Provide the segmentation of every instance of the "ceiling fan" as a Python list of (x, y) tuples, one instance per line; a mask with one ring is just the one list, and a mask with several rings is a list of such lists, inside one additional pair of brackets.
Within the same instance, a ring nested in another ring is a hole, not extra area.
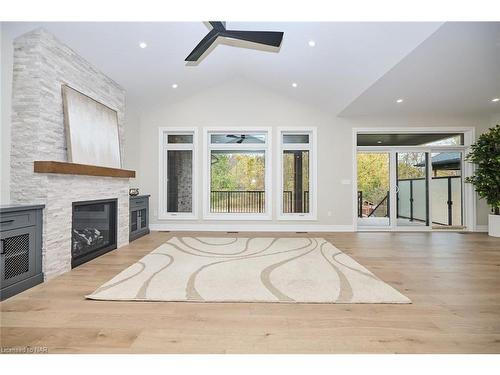
[(257, 143), (261, 143), (261, 140), (251, 135), (244, 134), (238, 135), (229, 134), (225, 137), (233, 139), (228, 143), (236, 143), (240, 144), (244, 142), (247, 139)]
[(253, 31), (231, 30), (226, 30), (225, 22), (217, 21), (209, 21), (212, 29), (199, 43), (190, 54), (186, 57), (185, 61), (194, 62), (198, 60), (210, 47), (214, 43), (218, 37), (222, 37), (229, 38), (251, 42), (274, 47), (280, 47), (284, 34), (283, 32), (269, 31)]

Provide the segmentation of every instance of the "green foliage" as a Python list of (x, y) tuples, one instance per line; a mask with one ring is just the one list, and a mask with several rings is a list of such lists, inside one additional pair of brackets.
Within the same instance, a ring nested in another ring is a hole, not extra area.
[[(213, 151), (211, 159), (211, 191), (265, 191), (265, 158), (263, 153), (241, 152), (233, 152), (229, 153), (217, 151)], [(283, 161), (284, 175), (284, 190), (294, 191), (294, 173), (295, 169), (294, 160), (294, 155), (285, 153)], [(302, 177), (304, 190), (309, 190), (309, 151), (302, 151), (303, 163)]]
[(212, 154), (211, 175), (211, 190), (236, 190), (236, 182), (232, 175), (229, 172), (231, 168), (229, 163), (230, 159), (228, 154)]
[[(387, 153), (357, 153), (358, 175), (358, 190), (363, 192), (363, 198), (376, 205), (383, 200), (386, 196), (390, 186), (389, 181), (389, 158)], [(404, 179), (421, 178), (425, 177), (425, 167), (415, 166), (426, 162), (422, 153), (412, 152), (398, 153), (398, 179)]]
[(481, 198), (486, 200), (496, 215), (500, 215), (500, 125), (496, 125), (487, 132), (480, 136), (475, 144), (471, 146), (471, 152), (467, 155), (466, 160), (473, 163), (477, 166), (474, 176), (466, 178), (466, 182), (473, 184), (475, 189)]
[[(285, 152), (283, 155), (283, 191), (295, 191), (295, 156), (293, 152)], [(304, 191), (309, 191), (309, 151), (301, 151), (302, 163), (302, 187)]]
[(265, 186), (265, 158), (263, 153), (248, 153), (240, 152), (228, 153), (212, 151), (211, 178), (211, 190), (216, 191), (263, 191)]
[(418, 152), (403, 152), (398, 154), (398, 164), (397, 169), (398, 177), (397, 175), (398, 180), (404, 179), (425, 178), (426, 174), (426, 168), (422, 166), (423, 167), (418, 167), (415, 165), (425, 165), (425, 154)]
[(357, 153), (358, 173), (358, 190), (363, 191), (363, 198), (377, 205), (386, 195), (389, 190), (389, 162), (388, 155), (383, 153)]

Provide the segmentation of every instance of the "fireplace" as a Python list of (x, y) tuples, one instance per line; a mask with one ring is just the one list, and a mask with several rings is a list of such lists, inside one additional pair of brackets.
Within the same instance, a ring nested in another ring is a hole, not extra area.
[(108, 199), (106, 200), (98, 200), (78, 202), (73, 202), (72, 227), (71, 254), (71, 266), (73, 268), (105, 253), (117, 248), (117, 199)]

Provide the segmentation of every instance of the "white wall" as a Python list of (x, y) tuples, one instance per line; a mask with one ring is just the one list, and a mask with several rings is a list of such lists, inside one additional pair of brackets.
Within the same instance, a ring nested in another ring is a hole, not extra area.
[(492, 127), (498, 124), (500, 124), (500, 112), (495, 114), (494, 114), (489, 117), (489, 127)]
[[(159, 105), (155, 108), (145, 109), (140, 119), (141, 149), (139, 186), (142, 192), (151, 194), (152, 223), (160, 223), (157, 219), (158, 207), (158, 126), (199, 126), (246, 126), (250, 127), (261, 126), (318, 126), (318, 150), (329, 150), (328, 154), (319, 153), (318, 168), (319, 202), (323, 202), (318, 209), (318, 223), (324, 225), (350, 225), (350, 202), (328, 198), (333, 192), (335, 196), (343, 196), (350, 191), (350, 186), (340, 184), (340, 180), (350, 178), (350, 172), (342, 169), (330, 168), (331, 164), (329, 158), (340, 159), (350, 149), (343, 138), (334, 136), (332, 124), (336, 121), (329, 115), (318, 110), (265, 90), (251, 82), (239, 78), (192, 96), (186, 100), (168, 105)], [(200, 135), (198, 146), (198, 164), (202, 167), (202, 138)], [(202, 201), (202, 189), (199, 183), (198, 202)], [(277, 175), (273, 176), (273, 186), (277, 186)], [(201, 167), (199, 168), (198, 181), (202, 181)], [(344, 136), (349, 136), (349, 129), (345, 128)], [(276, 155), (273, 155), (272, 165), (275, 165)], [(330, 210), (333, 216), (327, 215)]]
[(138, 111), (131, 105), (127, 102), (125, 109), (124, 135), (125, 141), (123, 149), (123, 155), (122, 166), (124, 169), (128, 169), (136, 171), (136, 179), (129, 179), (130, 187), (136, 187), (140, 172), (140, 144), (141, 132), (139, 126), (140, 123)]
[[(206, 222), (201, 220), (201, 202), (199, 208), (200, 219), (193, 221), (158, 220), (158, 127), (165, 126), (177, 127), (210, 126), (298, 126), (316, 126), (318, 130), (318, 220), (314, 222), (285, 222), (274, 220), (270, 224), (289, 225), (339, 226), (333, 229), (347, 229), (352, 225), (353, 216), (352, 177), (352, 127), (377, 127), (428, 126), (455, 127), (476, 126), (479, 133), (489, 125), (489, 118), (474, 117), (390, 118), (368, 118), (346, 119), (339, 118), (315, 108), (277, 94), (243, 79), (236, 79), (199, 93), (185, 100), (173, 103), (164, 103), (143, 109), (138, 118), (140, 125), (134, 125), (135, 129), (140, 129), (140, 160), (139, 165), (140, 175), (137, 181), (142, 193), (151, 194), (151, 224), (169, 224), (175, 223), (185, 225), (200, 223), (207, 225), (222, 224), (226, 227), (231, 223), (211, 220)], [(202, 139), (200, 135), (198, 145), (199, 180), (198, 201), (202, 202), (201, 182), (202, 178)], [(478, 224), (486, 224), (486, 213), (482, 207), (478, 214)], [(246, 224), (269, 224), (269, 222), (247, 222)], [(277, 177), (274, 173), (273, 187), (277, 186)]]
[(4, 23), (0, 23), (0, 64), (1, 68), (0, 77), (0, 100), (1, 104), (0, 115), (1, 127), (0, 158), (0, 204), (6, 204), (10, 203), (10, 150), (11, 138), (10, 134), (11, 112), (12, 76), (13, 52), (13, 46), (12, 41), (8, 35), (3, 31)]

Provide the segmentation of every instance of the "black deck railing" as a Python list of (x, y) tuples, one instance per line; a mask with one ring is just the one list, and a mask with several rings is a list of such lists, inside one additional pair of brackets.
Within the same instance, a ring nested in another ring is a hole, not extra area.
[[(210, 212), (215, 213), (265, 213), (265, 191), (210, 191)], [(304, 191), (301, 199), (297, 199), (293, 191), (283, 191), (283, 213), (309, 213), (309, 191)]]
[(390, 198), (389, 196), (390, 192), (387, 192), (386, 196), (382, 199), (368, 215), (368, 217), (389, 217), (390, 211)]
[[(390, 206), (389, 191), (387, 194), (376, 206), (371, 205), (369, 209), (365, 208), (363, 202), (363, 192), (358, 190), (358, 203), (357, 205), (358, 217), (373, 217), (389, 216)], [(447, 207), (447, 223), (442, 223), (434, 221), (433, 223), (443, 225), (450, 225), (454, 224), (453, 221), (452, 208), (453, 204), (461, 204), (461, 202), (454, 202), (452, 199), (452, 179), (460, 179), (462, 176), (444, 176), (440, 177), (432, 177), (432, 180), (441, 179), (446, 179), (447, 181), (446, 203)], [(398, 179), (398, 184), (402, 182), (409, 182), (409, 194), (408, 198), (409, 206), (409, 216), (404, 216), (399, 213), (399, 204), (397, 207), (397, 217), (407, 219), (411, 221), (417, 220), (418, 221), (427, 221), (421, 218), (416, 218), (414, 214), (414, 191), (413, 187), (414, 181), (425, 180), (425, 178), (414, 178), (410, 179)], [(398, 192), (398, 200), (400, 198)]]
[(362, 191), (358, 191), (357, 194), (357, 205), (358, 217), (363, 217), (363, 193)]
[(265, 212), (265, 191), (211, 191), (210, 207), (210, 211), (214, 213), (261, 213)]
[(302, 199), (296, 199), (298, 198), (293, 191), (283, 191), (283, 213), (309, 213), (309, 191), (303, 191)]
[[(432, 180), (447, 180), (446, 185), (447, 186), (446, 190), (447, 222), (445, 223), (434, 221), (432, 223), (440, 225), (446, 225), (451, 226), (457, 223), (453, 223), (453, 205), (457, 204), (461, 205), (461, 201), (455, 203), (452, 198), (452, 179), (461, 179), (461, 176), (441, 176), (439, 177), (432, 177)], [(409, 179), (398, 179), (398, 186), (400, 182), (409, 182), (409, 216), (401, 215), (399, 211), (399, 203), (398, 206), (397, 213), (397, 217), (404, 218), (412, 221), (417, 220), (415, 221), (429, 222), (429, 213), (426, 209), (426, 219), (420, 218), (415, 217), (414, 212), (414, 181), (421, 181), (426, 179), (424, 178), (411, 178)], [(461, 223), (457, 225), (461, 225), (463, 221), (463, 217), (460, 218)], [(399, 193), (398, 195), (398, 204), (399, 202)]]
[(365, 206), (363, 200), (363, 192), (358, 190), (358, 198), (357, 205), (358, 217), (388, 217), (390, 210), (390, 206), (389, 191), (376, 205), (370, 204), (369, 206)]

